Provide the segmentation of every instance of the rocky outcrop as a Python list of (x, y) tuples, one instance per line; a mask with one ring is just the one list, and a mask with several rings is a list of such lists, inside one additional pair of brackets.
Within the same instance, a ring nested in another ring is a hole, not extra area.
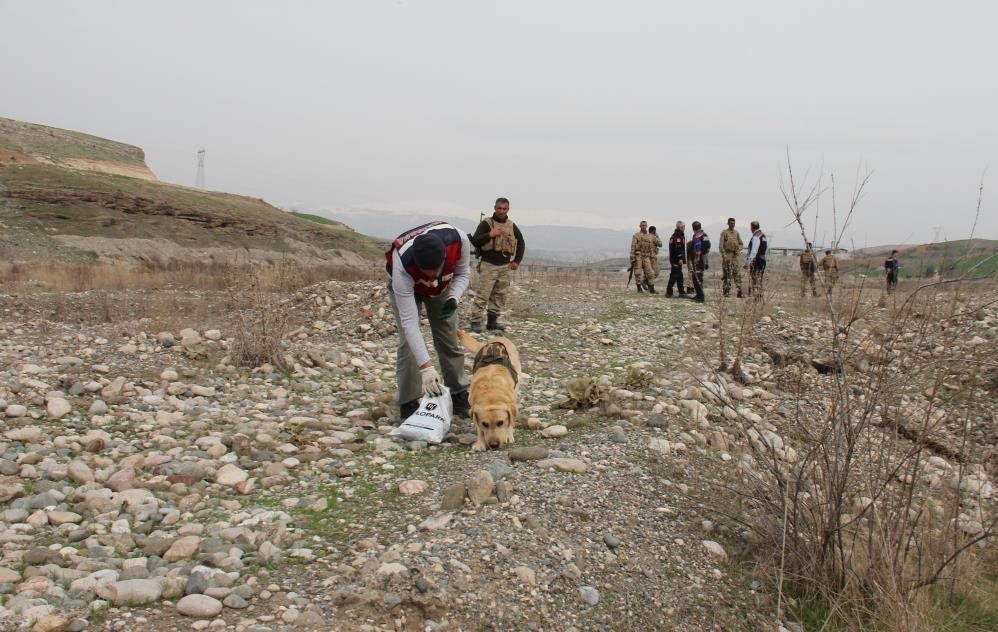
[(4, 118), (0, 118), (0, 166), (26, 164), (49, 164), (82, 171), (121, 175), (147, 180), (156, 180), (156, 176), (145, 163), (143, 150), (138, 147), (78, 132)]

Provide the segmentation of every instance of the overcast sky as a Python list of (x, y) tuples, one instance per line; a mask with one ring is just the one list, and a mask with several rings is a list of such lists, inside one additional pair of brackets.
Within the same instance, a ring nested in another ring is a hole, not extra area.
[[(718, 224), (729, 215), (790, 235), (779, 185), (788, 145), (797, 173), (836, 175), (838, 205), (846, 206), (858, 170), (874, 172), (844, 246), (931, 241), (934, 237), (965, 238), (970, 231), (982, 176), (986, 191), (977, 236), (998, 239), (998, 3), (991, 1), (681, 2), (479, 1), (99, 1), (0, 0), (0, 116), (72, 129), (142, 146), (149, 165), (163, 181), (194, 185), (197, 149), (205, 147), (207, 188), (256, 196), (280, 206), (333, 211), (368, 209), (476, 217), (501, 194), (512, 199), (511, 217), (524, 224), (562, 224), (633, 229), (642, 217), (662, 226), (680, 218)], [(819, 212), (818, 241), (830, 239), (831, 197), (823, 198)]]

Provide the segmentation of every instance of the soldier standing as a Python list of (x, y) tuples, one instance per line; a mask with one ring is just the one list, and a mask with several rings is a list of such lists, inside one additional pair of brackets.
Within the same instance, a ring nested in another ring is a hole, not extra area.
[(761, 230), (759, 221), (752, 221), (750, 225), (753, 233), (750, 243), (748, 258), (748, 262), (746, 266), (749, 270), (751, 283), (749, 293), (756, 300), (762, 300), (763, 296), (763, 279), (766, 266), (766, 261), (765, 257), (768, 246), (765, 234)]
[(670, 275), (666, 291), (666, 297), (670, 299), (673, 295), (673, 286), (677, 284), (679, 297), (685, 295), (684, 282), (684, 267), (686, 263), (686, 253), (685, 224), (681, 221), (677, 221), (675, 230), (669, 241)]
[(702, 230), (700, 221), (692, 222), (693, 234), (687, 245), (687, 260), (690, 266), (693, 289), (695, 293), (694, 301), (703, 303), (705, 299), (703, 288), (703, 275), (707, 267), (708, 253), (711, 245), (708, 235)]
[(659, 268), (658, 259), (659, 251), (662, 246), (662, 242), (657, 233), (657, 230), (655, 226), (649, 226), (648, 230), (649, 234), (654, 236), (654, 240), (655, 246), (654, 251), (654, 255), (652, 259), (652, 264), (655, 280), (659, 275)]
[(801, 280), (800, 291), (802, 299), (805, 296), (806, 286), (809, 281), (813, 297), (817, 295), (815, 280), (815, 276), (817, 265), (811, 242), (806, 242), (806, 247), (799, 257), (799, 262), (801, 274)]
[(838, 276), (838, 266), (837, 261), (831, 250), (826, 250), (825, 255), (820, 263), (824, 276), (827, 290), (830, 294), (837, 282)]
[(641, 220), (639, 227), (639, 231), (633, 235), (631, 245), (630, 260), (634, 273), (638, 293), (643, 293), (646, 285), (648, 293), (657, 293), (654, 288), (655, 274), (652, 261), (654, 257), (656, 243), (662, 244), (657, 236), (649, 233), (647, 220)]
[(510, 205), (507, 198), (500, 197), (495, 202), (493, 215), (480, 223), (471, 239), (471, 244), (481, 252), (481, 260), (478, 266), (479, 275), (475, 287), (471, 318), (471, 329), (474, 333), (483, 331), (482, 322), (483, 312), (487, 312), (487, 330), (504, 330), (505, 326), (499, 322), (505, 303), (513, 272), (518, 268), (525, 252), (525, 242), (519, 228), (508, 217)]
[(898, 250), (892, 250), (891, 255), (885, 261), (884, 267), (887, 275), (887, 292), (892, 293), (896, 287), (900, 269), (899, 254)]
[(742, 284), (738, 259), (743, 248), (742, 238), (735, 228), (735, 219), (730, 217), (727, 221), (728, 228), (721, 233), (720, 242), (720, 249), (722, 257), (722, 270), (723, 294), (726, 298), (730, 293), (732, 279), (734, 279), (737, 289), (738, 299), (743, 297)]

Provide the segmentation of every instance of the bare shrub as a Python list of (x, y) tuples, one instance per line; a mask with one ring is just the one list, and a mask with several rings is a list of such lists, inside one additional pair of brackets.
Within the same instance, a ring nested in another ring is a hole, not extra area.
[[(247, 367), (257, 367), (267, 363), (278, 369), (288, 369), (284, 351), (284, 339), (291, 329), (292, 305), (290, 298), (297, 283), (299, 269), (293, 262), (284, 261), (268, 269), (245, 275), (240, 279), (234, 280), (230, 292), (231, 301), (234, 307), (234, 315), (231, 357), (234, 364)], [(277, 287), (267, 290), (263, 285), (264, 276)]]
[[(93, 289), (113, 290), (174, 287), (194, 288), (204, 290), (225, 290), (233, 288), (233, 283), (250, 275), (258, 275), (260, 287), (267, 289), (279, 289), (288, 282), (281, 271), (283, 263), (261, 266), (238, 262), (200, 261), (171, 261), (165, 263), (156, 257), (149, 257), (134, 265), (124, 261), (107, 262), (43, 260), (4, 264), (0, 268), (0, 284), (22, 291), (34, 291), (39, 289), (73, 292), (81, 292)], [(377, 265), (361, 269), (345, 266), (320, 264), (307, 266), (297, 266), (298, 273), (293, 280), (296, 289), (317, 282), (329, 280), (367, 280), (380, 277)]]
[[(730, 488), (738, 500), (736, 519), (758, 560), (770, 570), (777, 592), (776, 617), (784, 620), (785, 591), (824, 603), (831, 616), (853, 628), (864, 629), (871, 624), (897, 630), (934, 629), (924, 607), (932, 588), (948, 582), (951, 594), (963, 588), (958, 565), (974, 566), (975, 551), (995, 535), (998, 519), (984, 489), (988, 484), (982, 445), (975, 444), (972, 433), (977, 407), (998, 353), (994, 339), (967, 346), (973, 334), (974, 314), (991, 300), (975, 297), (959, 281), (922, 285), (905, 297), (897, 293), (878, 309), (879, 291), (864, 292), (862, 286), (836, 299), (826, 292), (822, 341), (818, 341), (818, 357), (785, 357), (773, 362), (791, 407), (781, 437), (766, 421), (746, 413), (728, 395), (720, 372), (700, 384), (725, 409), (752, 450), (750, 459)], [(721, 300), (721, 367), (743, 383), (746, 377), (737, 368), (757, 317), (751, 305), (743, 306), (734, 358), (729, 359), (723, 346), (725, 317), (733, 314)], [(790, 188), (783, 194), (805, 241), (804, 216), (819, 190), (794, 181), (791, 169)], [(846, 226), (869, 177), (860, 176), (846, 219)], [(864, 322), (875, 315), (875, 325)]]

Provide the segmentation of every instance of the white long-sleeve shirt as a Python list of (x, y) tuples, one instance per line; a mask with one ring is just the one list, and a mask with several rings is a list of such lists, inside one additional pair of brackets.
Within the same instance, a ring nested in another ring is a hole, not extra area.
[(748, 262), (751, 264), (757, 256), (759, 250), (760, 242), (759, 232), (755, 231), (751, 239), (748, 256)]
[[(391, 284), (402, 327), (402, 334), (420, 367), (431, 359), (420, 329), (419, 312), (414, 293), (414, 280), (405, 269), (401, 262), (399, 254), (395, 249), (393, 257)], [(455, 298), (459, 301), (468, 288), (470, 281), (470, 243), (466, 234), (461, 231), (461, 254), (456, 265), (454, 275), (444, 293), (446, 298)]]

